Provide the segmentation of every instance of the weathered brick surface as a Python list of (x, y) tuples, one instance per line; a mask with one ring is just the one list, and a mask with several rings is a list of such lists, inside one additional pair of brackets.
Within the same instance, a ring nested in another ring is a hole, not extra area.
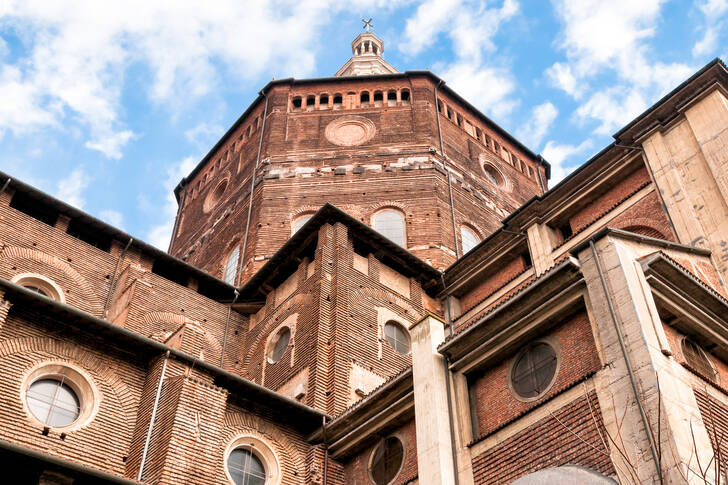
[(522, 273), (528, 268), (527, 262), (523, 256), (518, 256), (508, 261), (504, 261), (495, 266), (490, 274), (482, 278), (476, 286), (461, 297), (460, 302), (462, 312), (466, 312)]
[(725, 439), (728, 434), (728, 406), (699, 389), (694, 389), (695, 396), (697, 401), (701, 416), (712, 445), (714, 452), (714, 458), (725, 474), (728, 466), (724, 457), (728, 456), (728, 440)]
[(559, 361), (557, 376), (551, 389), (538, 401), (523, 402), (516, 399), (509, 386), (512, 358), (508, 358), (476, 377), (470, 379), (471, 404), (474, 408), (473, 416), (474, 436), (482, 437), (533, 408), (601, 368), (601, 364), (597, 352), (589, 321), (586, 313), (579, 313), (559, 325), (545, 336), (557, 349)]
[(525, 429), (517, 433), (473, 459), (474, 483), (479, 484), (505, 484), (510, 483), (520, 477), (541, 469), (566, 465), (579, 465), (606, 475), (614, 475), (615, 471), (610, 459), (600, 410), (595, 391), (573, 401)]

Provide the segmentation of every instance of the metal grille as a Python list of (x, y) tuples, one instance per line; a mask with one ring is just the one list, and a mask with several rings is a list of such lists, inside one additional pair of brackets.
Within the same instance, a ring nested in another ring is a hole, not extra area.
[(384, 329), (386, 338), (390, 345), (398, 352), (406, 355), (410, 349), (409, 339), (406, 331), (396, 322), (391, 321), (386, 323)]
[(518, 395), (525, 398), (533, 398), (545, 391), (552, 381), (556, 372), (557, 360), (555, 350), (545, 342), (541, 342), (531, 346), (520, 355), (512, 370), (511, 379), (513, 388)]
[(51, 379), (40, 379), (30, 385), (27, 392), (27, 406), (37, 419), (51, 427), (63, 427), (72, 424), (80, 414), (80, 402), (73, 390), (61, 380)]
[(371, 467), (371, 476), (376, 485), (385, 485), (391, 482), (397, 475), (402, 465), (404, 454), (403, 446), (400, 440), (395, 437), (389, 437), (382, 441), (376, 449), (372, 458)]
[(376, 214), (373, 221), (374, 229), (384, 236), (401, 246), (405, 247), (405, 238), (404, 217), (400, 212), (393, 210), (385, 210)]
[(716, 381), (716, 373), (707, 356), (701, 347), (690, 339), (686, 338), (682, 340), (682, 346), (683, 354), (688, 365), (703, 377), (712, 381)]
[(266, 474), (264, 466), (260, 459), (247, 449), (238, 448), (232, 451), (228, 458), (228, 471), (235, 485), (264, 485), (266, 480)]

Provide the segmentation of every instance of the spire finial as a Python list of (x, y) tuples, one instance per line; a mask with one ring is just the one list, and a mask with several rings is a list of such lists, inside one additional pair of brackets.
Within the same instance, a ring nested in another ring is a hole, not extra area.
[(363, 29), (366, 29), (366, 32), (369, 33), (374, 27), (372, 24), (372, 19), (371, 16), (368, 20), (362, 19), (362, 23), (363, 21), (364, 23)]

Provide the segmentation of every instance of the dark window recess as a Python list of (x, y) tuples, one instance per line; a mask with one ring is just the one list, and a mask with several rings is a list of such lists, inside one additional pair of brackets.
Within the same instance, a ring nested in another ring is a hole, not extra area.
[(568, 239), (573, 235), (573, 231), (571, 227), (570, 223), (567, 222), (558, 228), (558, 229), (561, 234), (564, 241)]
[(682, 342), (682, 351), (688, 366), (705, 378), (715, 382), (716, 380), (716, 373), (707, 356), (703, 349), (698, 344), (686, 338)]
[(526, 268), (530, 268), (532, 266), (532, 262), (531, 258), (530, 253), (531, 252), (527, 251), (522, 254), (522, 256)]
[(160, 259), (155, 259), (152, 268), (152, 272), (164, 278), (174, 282), (182, 286), (187, 286), (189, 275), (187, 271), (183, 268)]
[(16, 192), (13, 197), (10, 203), (10, 207), (26, 214), (42, 222), (51, 226), (54, 226), (60, 213), (52, 207), (38, 199), (31, 198), (26, 194), (20, 192)]
[(369, 97), (369, 93), (367, 92), (363, 92), (360, 97), (361, 102), (364, 103), (368, 103), (370, 99)]
[(410, 99), (410, 94), (408, 90), (402, 90), (401, 94), (401, 98), (402, 102), (408, 102)]
[(385, 485), (390, 483), (398, 474), (402, 466), (404, 455), (404, 450), (401, 441), (395, 437), (390, 437), (381, 441), (374, 452), (371, 462), (371, 476), (375, 484), (380, 485)]
[(333, 104), (336, 105), (341, 105), (342, 103), (342, 95), (338, 94), (334, 96), (333, 100)]
[(374, 97), (373, 98), (374, 102), (379, 102), (383, 101), (383, 95), (381, 91), (379, 91), (374, 93)]
[(389, 91), (387, 95), (387, 99), (392, 101), (396, 101), (396, 92), (394, 91)]
[(301, 108), (302, 104), (302, 99), (299, 97), (297, 97), (292, 100), (292, 105), (294, 110), (298, 110)]
[(72, 219), (66, 232), (68, 234), (97, 248), (109, 253), (113, 239), (96, 228), (90, 226), (76, 219)]
[(556, 372), (557, 362), (556, 354), (553, 348), (545, 343), (541, 342), (531, 346), (520, 355), (512, 370), (511, 380), (514, 391), (520, 396), (524, 398), (532, 398), (536, 397), (545, 391), (549, 386), (553, 379)]
[(321, 95), (320, 98), (320, 103), (319, 101), (320, 106), (328, 106), (329, 102), (329, 96), (327, 95)]

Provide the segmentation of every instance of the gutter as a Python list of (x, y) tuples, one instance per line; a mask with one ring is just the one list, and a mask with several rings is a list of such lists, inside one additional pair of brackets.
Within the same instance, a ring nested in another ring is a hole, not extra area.
[(122, 485), (139, 485), (140, 482), (89, 467), (36, 450), (0, 439), (0, 449), (21, 455), (50, 464), (54, 466), (100, 480), (111, 483)]
[(153, 353), (160, 353), (169, 352), (170, 356), (195, 368), (199, 368), (215, 376), (243, 387), (250, 391), (262, 395), (269, 403), (294, 410), (304, 415), (308, 419), (315, 419), (317, 426), (322, 417), (329, 415), (275, 392), (254, 382), (250, 381), (210, 363), (198, 359), (188, 354), (157, 341), (77, 309), (65, 303), (61, 303), (32, 291), (0, 277), (0, 286), (8, 289), (27, 300), (71, 315), (97, 327), (97, 328), (130, 340)]
[(443, 158), (443, 162), (447, 175), (448, 190), (454, 241), (453, 240), (456, 257), (456, 261), (461, 256), (458, 244), (453, 195), (451, 178), (452, 178), (451, 172), (447, 166), (447, 158), (444, 149), (440, 119), (439, 103), (437, 93), (438, 89), (443, 82), (441, 79), (434, 88), (435, 110), (435, 114), (437, 121), (438, 134), (441, 154)]

